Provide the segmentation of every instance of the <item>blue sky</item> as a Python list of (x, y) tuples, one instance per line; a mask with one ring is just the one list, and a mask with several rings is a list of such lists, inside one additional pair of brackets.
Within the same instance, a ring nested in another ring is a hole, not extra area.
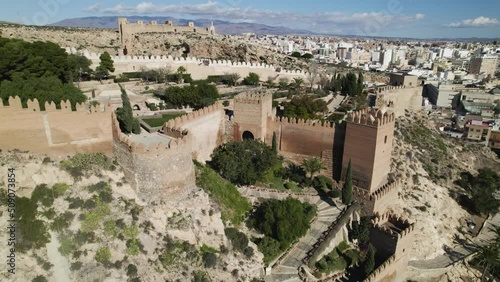
[(237, 22), (251, 22), (305, 29), (323, 33), (426, 38), (444, 37), (448, 38), (467, 37), (479, 37), (500, 38), (500, 1), (496, 0), (455, 1), (451, 0), (330, 0), (286, 1), (256, 0), (224, 0), (142, 1), (112, 0), (103, 1), (89, 0), (17, 0), (0, 3), (0, 20), (29, 24), (41, 25), (56, 22), (66, 18), (96, 16), (125, 16), (129, 15), (172, 16), (193, 19), (197, 18), (227, 20)]

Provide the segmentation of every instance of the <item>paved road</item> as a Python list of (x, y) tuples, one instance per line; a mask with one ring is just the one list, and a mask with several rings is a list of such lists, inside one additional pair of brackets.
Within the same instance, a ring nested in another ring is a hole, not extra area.
[(421, 269), (438, 269), (447, 267), (455, 263), (464, 259), (477, 251), (478, 247), (483, 246), (487, 244), (496, 238), (494, 233), (491, 229), (492, 226), (500, 226), (500, 213), (497, 213), (494, 217), (489, 220), (485, 225), (478, 236), (474, 239), (472, 243), (465, 243), (464, 246), (457, 247), (453, 249), (447, 250), (447, 253), (439, 256), (433, 259), (427, 260), (418, 260), (409, 262), (409, 266)]

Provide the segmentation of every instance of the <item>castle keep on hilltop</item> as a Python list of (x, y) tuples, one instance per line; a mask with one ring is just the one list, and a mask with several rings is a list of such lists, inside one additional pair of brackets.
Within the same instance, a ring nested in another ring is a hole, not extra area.
[(163, 24), (158, 24), (157, 21), (152, 21), (149, 23), (144, 23), (141, 19), (135, 23), (131, 23), (127, 21), (127, 18), (118, 18), (118, 25), (123, 54), (125, 55), (134, 53), (134, 48), (137, 41), (135, 35), (141, 33), (165, 33), (169, 32), (176, 33), (195, 33), (205, 35), (215, 35), (215, 28), (212, 23), (211, 27), (203, 28), (195, 27), (194, 22), (188, 22), (188, 26), (174, 26), (172, 21), (167, 21)]

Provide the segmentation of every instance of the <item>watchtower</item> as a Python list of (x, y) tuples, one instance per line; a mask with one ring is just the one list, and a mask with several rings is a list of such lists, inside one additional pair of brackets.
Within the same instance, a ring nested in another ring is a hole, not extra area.
[(265, 142), (265, 137), (267, 133), (267, 118), (272, 115), (272, 94), (268, 92), (256, 92), (254, 93), (244, 93), (235, 97), (234, 102), (234, 122), (235, 124), (234, 135), (235, 140), (250, 139), (257, 139)]
[(395, 115), (383, 108), (378, 110), (372, 109), (366, 109), (349, 114), (346, 127), (346, 133), (342, 165), (342, 175), (345, 176), (346, 170), (349, 162), (351, 160), (353, 185), (366, 190), (371, 194), (379, 188), (387, 183), (387, 178), (390, 171), (390, 165), (392, 149), (392, 145), (394, 138)]

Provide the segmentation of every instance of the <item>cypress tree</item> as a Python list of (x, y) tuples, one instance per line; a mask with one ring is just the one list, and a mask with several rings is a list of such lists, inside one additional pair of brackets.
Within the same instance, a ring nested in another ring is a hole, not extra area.
[(374, 270), (375, 264), (375, 254), (376, 250), (372, 244), (369, 244), (368, 249), (367, 255), (364, 266), (365, 275), (367, 275), (367, 276)]
[(278, 151), (277, 145), (277, 141), (276, 132), (273, 132), (272, 141), (272, 150), (276, 155)]
[(363, 93), (363, 87), (364, 89), (363, 84), (364, 78), (362, 72), (360, 71), (358, 75), (357, 84), (357, 94), (360, 95)]
[(352, 201), (352, 175), (351, 160), (349, 160), (348, 166), (347, 168), (346, 177), (343, 189), (342, 190), (342, 202), (347, 205), (350, 205)]
[(120, 86), (121, 91), (122, 107), (116, 110), (118, 122), (119, 120), (120, 128), (124, 134), (129, 134), (131, 133), (138, 134), (141, 132), (139, 121), (133, 117), (132, 107), (128, 96), (125, 90)]

